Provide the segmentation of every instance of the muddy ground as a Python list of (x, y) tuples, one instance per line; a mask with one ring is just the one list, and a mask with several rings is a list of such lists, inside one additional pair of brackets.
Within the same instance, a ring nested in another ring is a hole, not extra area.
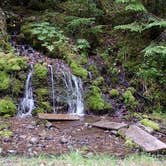
[[(115, 122), (119, 122), (123, 121), (118, 119), (111, 117), (88, 116), (83, 118), (79, 121), (55, 121), (49, 122), (44, 120), (40, 120), (36, 117), (37, 118), (20, 118), (14, 117), (9, 119), (8, 121), (10, 125), (9, 129), (14, 133), (10, 138), (4, 138), (0, 137), (0, 143), (1, 155), (6, 155), (10, 154), (14, 155), (16, 154), (20, 155), (33, 156), (37, 156), (43, 154), (58, 155), (70, 152), (76, 150), (78, 150), (85, 155), (90, 155), (100, 153), (107, 153), (112, 154), (118, 156), (123, 156), (130, 153), (133, 153), (140, 150), (137, 148), (130, 148), (126, 146), (124, 139), (117, 135), (116, 131), (105, 130), (93, 127), (90, 124), (99, 120), (103, 119), (107, 119), (111, 120)], [(164, 135), (157, 135), (161, 141), (166, 142)], [(1, 119), (1, 123), (6, 121), (6, 119)]]

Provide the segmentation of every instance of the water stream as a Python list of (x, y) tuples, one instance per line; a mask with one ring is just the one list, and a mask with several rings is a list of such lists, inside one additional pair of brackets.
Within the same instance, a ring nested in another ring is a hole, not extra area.
[(52, 99), (53, 108), (53, 112), (56, 113), (56, 106), (55, 103), (56, 105), (55, 93), (54, 84), (55, 86), (54, 77), (53, 69), (52, 65), (48, 65), (48, 67), (50, 70), (51, 83), (51, 87)]
[(22, 98), (18, 108), (18, 116), (23, 117), (27, 116), (31, 116), (32, 115), (32, 111), (34, 108), (33, 90), (32, 89), (32, 80), (31, 82), (32, 78), (33, 70), (33, 65), (31, 65), (30, 68), (30, 70), (27, 77), (25, 87), (24, 97)]
[(66, 88), (67, 96), (66, 95), (68, 107), (68, 113), (70, 114), (83, 115), (84, 115), (84, 101), (82, 93), (83, 94), (82, 80), (71, 73), (69, 72), (62, 72), (63, 74), (63, 76)]

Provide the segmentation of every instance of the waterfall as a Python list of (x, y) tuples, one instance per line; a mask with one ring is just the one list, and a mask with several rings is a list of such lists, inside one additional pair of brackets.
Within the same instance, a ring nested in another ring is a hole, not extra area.
[(52, 65), (48, 65), (49, 69), (50, 69), (51, 81), (51, 90), (52, 96), (53, 110), (54, 114), (56, 112), (55, 105), (55, 100), (56, 102), (55, 97), (55, 93), (54, 84), (55, 86), (54, 80), (54, 76), (53, 69)]
[(63, 74), (65, 84), (67, 93), (67, 98), (68, 110), (69, 114), (84, 115), (84, 102), (82, 94), (83, 94), (82, 81), (81, 79), (75, 76), (69, 72), (62, 72)]
[(33, 90), (32, 89), (32, 82), (31, 78), (32, 80), (33, 69), (33, 65), (31, 65), (29, 73), (27, 77), (25, 87), (25, 91), (24, 96), (20, 103), (18, 110), (18, 116), (24, 117), (26, 116), (30, 116), (32, 115), (32, 111), (34, 108)]

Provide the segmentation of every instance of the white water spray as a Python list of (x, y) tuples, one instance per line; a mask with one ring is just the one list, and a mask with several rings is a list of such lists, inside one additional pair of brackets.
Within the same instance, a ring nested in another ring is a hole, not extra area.
[(23, 99), (22, 99), (18, 109), (18, 116), (23, 117), (30, 116), (32, 115), (32, 111), (34, 108), (33, 90), (32, 89), (32, 82), (31, 78), (32, 79), (33, 70), (33, 66), (32, 64), (28, 75), (26, 80), (25, 91)]

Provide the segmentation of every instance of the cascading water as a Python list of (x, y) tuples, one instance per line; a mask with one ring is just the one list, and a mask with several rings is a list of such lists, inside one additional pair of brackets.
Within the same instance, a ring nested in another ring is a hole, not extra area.
[(69, 72), (62, 72), (63, 74), (65, 84), (67, 93), (67, 97), (68, 109), (69, 114), (83, 115), (84, 115), (84, 102), (83, 97), (82, 93), (83, 95), (82, 81), (81, 79), (75, 76)]
[(32, 115), (32, 111), (34, 108), (34, 101), (33, 97), (32, 82), (31, 82), (33, 71), (33, 65), (31, 65), (29, 73), (26, 80), (25, 91), (24, 97), (23, 98), (20, 103), (18, 110), (18, 116), (23, 117), (27, 116), (31, 116)]
[(54, 76), (53, 69), (52, 65), (48, 65), (49, 69), (50, 69), (51, 81), (51, 90), (52, 96), (53, 110), (54, 114), (56, 111), (55, 104), (56, 100), (55, 97), (55, 93), (54, 84), (55, 86), (54, 80)]

